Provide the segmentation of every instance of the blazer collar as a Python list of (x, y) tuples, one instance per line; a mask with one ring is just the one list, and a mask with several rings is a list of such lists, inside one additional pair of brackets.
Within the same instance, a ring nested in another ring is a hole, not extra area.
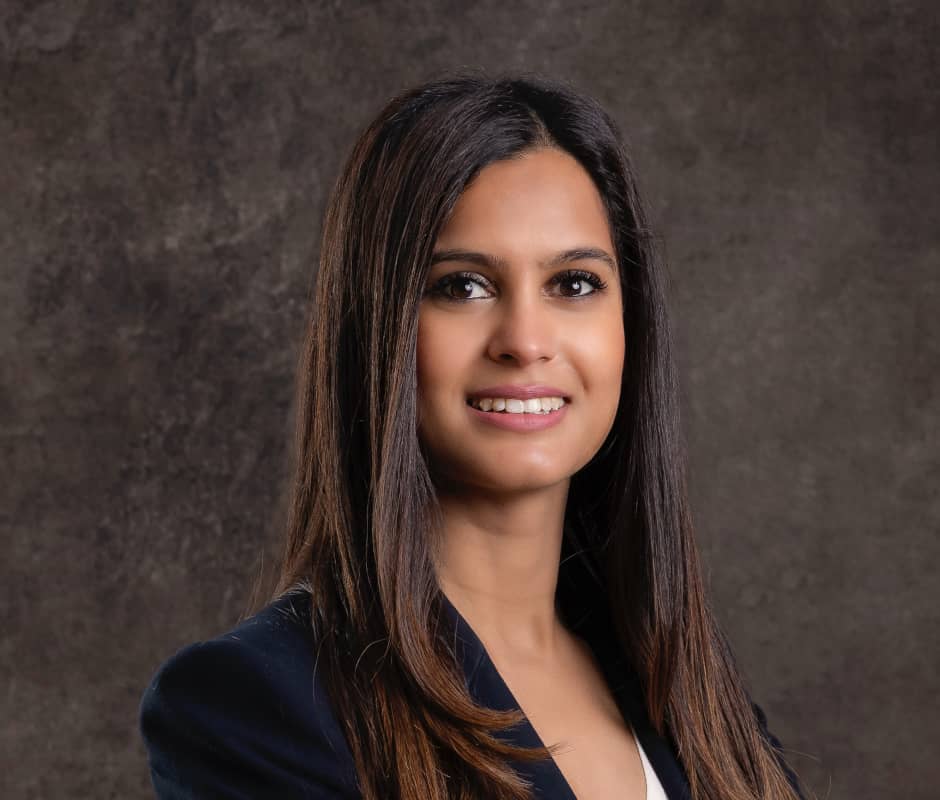
[[(646, 711), (639, 680), (614, 642), (613, 638), (596, 616), (586, 615), (571, 627), (589, 643), (624, 718), (630, 721), (653, 769), (656, 773), (669, 800), (690, 800), (688, 781), (673, 743), (660, 736), (652, 726)], [(441, 592), (444, 607), (453, 626), (456, 654), (465, 676), (469, 693), (480, 705), (498, 710), (519, 710), (520, 706), (499, 673), (478, 636), (445, 594)], [(554, 800), (578, 800), (554, 759), (527, 763), (514, 762), (513, 767), (534, 786), (536, 797)], [(496, 733), (503, 740), (519, 746), (533, 747), (545, 746), (527, 718), (519, 726)]]

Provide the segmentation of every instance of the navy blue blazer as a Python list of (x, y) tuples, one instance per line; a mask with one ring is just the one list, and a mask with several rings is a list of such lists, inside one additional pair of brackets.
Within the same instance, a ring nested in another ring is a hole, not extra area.
[[(141, 698), (138, 724), (148, 752), (152, 783), (161, 800), (261, 798), (334, 800), (360, 798), (352, 756), (315, 667), (309, 594), (299, 588), (280, 597), (224, 634), (184, 647), (159, 667)], [(669, 800), (689, 800), (688, 782), (673, 742), (659, 736), (650, 725), (636, 680), (618, 650), (583, 625), (571, 627), (589, 641), (624, 717), (630, 720)], [(520, 708), (474, 631), (443, 594), (453, 626), (456, 651), (467, 679), (468, 692), (480, 703), (496, 710)], [(533, 783), (536, 797), (554, 800), (577, 800), (555, 761), (549, 760), (512, 765)], [(497, 734), (514, 744), (532, 746), (543, 744), (529, 721)], [(763, 710), (753, 705), (763, 731), (779, 750), (780, 742), (767, 731)]]

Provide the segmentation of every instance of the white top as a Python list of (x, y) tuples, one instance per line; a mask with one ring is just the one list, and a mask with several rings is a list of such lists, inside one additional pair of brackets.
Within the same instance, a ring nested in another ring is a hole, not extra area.
[(664, 790), (660, 781), (647, 757), (631, 723), (631, 728), (642, 762), (645, 775), (646, 787), (646, 800), (668, 800)]

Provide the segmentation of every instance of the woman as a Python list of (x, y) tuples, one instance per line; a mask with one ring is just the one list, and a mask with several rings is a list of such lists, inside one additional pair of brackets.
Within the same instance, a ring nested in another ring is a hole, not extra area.
[(184, 648), (159, 669), (142, 699), (141, 726), (160, 797), (491, 798), (789, 800), (802, 796), (759, 707), (752, 703), (704, 595), (688, 507), (663, 282), (630, 164), (613, 121), (594, 101), (559, 83), (529, 78), (492, 79), (467, 71), (435, 81), (395, 98), (360, 137), (330, 199), (298, 383), (296, 463), (287, 541), (278, 588), (270, 604), (225, 635)]

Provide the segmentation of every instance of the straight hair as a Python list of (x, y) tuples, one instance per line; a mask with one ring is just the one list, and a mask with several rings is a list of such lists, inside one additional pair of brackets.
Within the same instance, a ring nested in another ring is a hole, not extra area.
[(366, 800), (531, 799), (531, 788), (508, 763), (550, 758), (555, 748), (516, 748), (495, 734), (523, 720), (522, 710), (497, 711), (477, 705), (468, 692), (448, 637), (442, 597), (433, 566), (443, 521), (417, 431), (416, 346), (419, 310), (435, 240), (463, 190), (486, 165), (550, 146), (570, 153), (590, 175), (604, 201), (620, 271), (626, 353), (619, 406), (608, 438), (591, 461), (571, 478), (565, 515), (558, 602), (566, 617), (589, 610), (599, 615), (638, 678), (649, 718), (659, 735), (673, 740), (695, 800), (793, 800), (798, 797), (781, 753), (765, 735), (728, 645), (706, 600), (687, 496), (685, 447), (679, 430), (678, 387), (665, 300), (665, 275), (618, 126), (595, 100), (567, 84), (532, 74), (490, 77), (479, 70), (462, 70), (431, 81), (393, 98), (359, 137), (330, 195), (323, 228), (318, 268), (298, 366), (292, 475), (288, 490), (287, 533), (275, 596), (300, 586), (310, 593), (316, 661), (353, 756), (361, 792)]

